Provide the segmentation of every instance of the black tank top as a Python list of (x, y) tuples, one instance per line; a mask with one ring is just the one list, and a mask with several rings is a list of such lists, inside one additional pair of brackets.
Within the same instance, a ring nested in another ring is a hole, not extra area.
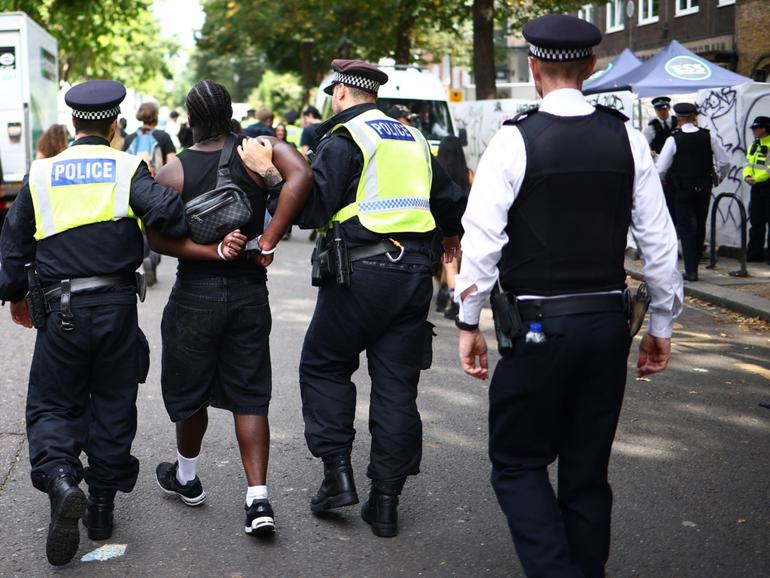
[[(215, 188), (217, 179), (217, 171), (221, 150), (207, 152), (187, 149), (178, 154), (184, 173), (184, 182), (181, 194), (185, 203)], [(252, 207), (252, 216), (249, 222), (242, 228), (242, 232), (250, 239), (257, 237), (263, 230), (267, 196), (267, 192), (256, 184), (247, 173), (237, 152), (237, 144), (241, 143), (244, 137), (239, 135), (229, 163), (233, 180), (247, 195)], [(267, 272), (264, 268), (241, 259), (230, 261), (216, 261), (179, 259), (178, 274), (187, 277), (216, 276), (247, 276), (265, 280)]]

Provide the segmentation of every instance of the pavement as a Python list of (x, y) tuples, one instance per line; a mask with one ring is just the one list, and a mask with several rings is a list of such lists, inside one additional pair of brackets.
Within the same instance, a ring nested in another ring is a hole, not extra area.
[[(694, 282), (684, 282), (684, 291), (686, 295), (741, 314), (770, 322), (770, 263), (748, 263), (746, 268), (747, 276), (737, 276), (741, 269), (740, 263), (737, 259), (720, 256), (714, 268), (709, 268), (709, 261), (702, 261), (698, 270), (699, 280)], [(643, 280), (642, 261), (633, 257), (630, 250), (625, 262), (626, 272), (634, 279)], [(681, 258), (679, 270), (684, 270)]]
[[(92, 542), (82, 532), (80, 550), (72, 562), (59, 570), (46, 564), (44, 550), (49, 514), (47, 497), (30, 486), (23, 407), (35, 333), (12, 324), (7, 310), (0, 308), (0, 341), (3, 353), (0, 389), (0, 576), (121, 576), (324, 577), (459, 576), (522, 577), (506, 523), (489, 484), (489, 465), (486, 452), (488, 382), (474, 381), (459, 370), (456, 335), (452, 322), (432, 311), (430, 320), (437, 325), (433, 369), (422, 373), (418, 400), (424, 423), (424, 452), (421, 474), (408, 481), (399, 507), (401, 531), (393, 540), (374, 537), (353, 506), (321, 519), (309, 513), (309, 500), (321, 480), (321, 464), (308, 453), (304, 442), (297, 372), (301, 343), (314, 306), (315, 292), (309, 282), (310, 243), (300, 233), (281, 245), (270, 271), (274, 388), (270, 414), (272, 435), (269, 486), (279, 531), (273, 540), (261, 541), (243, 534), (245, 484), (230, 414), (212, 409), (199, 472), (209, 498), (204, 506), (193, 509), (162, 495), (154, 482), (154, 467), (160, 461), (174, 458), (174, 430), (164, 410), (160, 392), (160, 317), (174, 279), (174, 260), (163, 259), (157, 283), (140, 309), (140, 322), (151, 344), (152, 366), (148, 382), (138, 390), (139, 430), (133, 449), (142, 466), (135, 491), (117, 498), (115, 535), (107, 542)], [(675, 327), (672, 363), (666, 372), (641, 380), (635, 379), (636, 345), (631, 350), (626, 396), (609, 471), (615, 494), (609, 577), (741, 578), (770, 576), (770, 461), (767, 456), (770, 411), (759, 404), (770, 401), (770, 333), (766, 327), (690, 300)], [(360, 494), (367, 494), (365, 474), (369, 443), (367, 424), (369, 386), (365, 357), (353, 380), (358, 384), (357, 438), (353, 458)], [(481, 327), (491, 346), (490, 364), (497, 362), (490, 313), (484, 310)]]

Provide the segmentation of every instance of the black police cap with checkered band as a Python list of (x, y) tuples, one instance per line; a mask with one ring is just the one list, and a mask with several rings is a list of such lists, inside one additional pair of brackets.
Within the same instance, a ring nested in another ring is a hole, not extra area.
[(592, 48), (601, 42), (602, 36), (598, 28), (594, 25), (576, 17), (565, 15), (547, 15), (528, 22), (523, 28), (522, 33), (524, 37), (530, 44), (529, 51), (530, 56), (539, 60), (557, 62), (562, 62), (578, 60), (590, 57), (593, 53)]
[(94, 80), (82, 83), (72, 87), (65, 95), (65, 103), (72, 108), (72, 117), (84, 120), (105, 120), (117, 117), (120, 112), (120, 104), (126, 96), (126, 89), (121, 83), (110, 80)]
[(334, 74), (330, 85), (324, 88), (324, 92), (331, 95), (335, 84), (343, 84), (357, 88), (376, 95), (381, 85), (388, 82), (388, 75), (377, 67), (361, 60), (354, 60), (336, 59), (332, 61), (332, 67)]

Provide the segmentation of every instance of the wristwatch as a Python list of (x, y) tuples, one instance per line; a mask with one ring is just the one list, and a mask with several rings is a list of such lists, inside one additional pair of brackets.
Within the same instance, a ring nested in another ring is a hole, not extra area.
[(459, 318), (459, 316), (455, 316), (455, 324), (458, 329), (465, 331), (475, 331), (479, 329), (479, 323), (474, 324), (470, 324), (462, 322)]

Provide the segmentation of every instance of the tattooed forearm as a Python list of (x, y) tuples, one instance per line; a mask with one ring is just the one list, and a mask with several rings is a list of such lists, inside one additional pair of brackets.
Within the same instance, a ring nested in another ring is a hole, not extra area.
[(281, 175), (275, 167), (268, 168), (262, 176), (265, 183), (268, 187), (272, 187), (277, 185), (283, 180)]

